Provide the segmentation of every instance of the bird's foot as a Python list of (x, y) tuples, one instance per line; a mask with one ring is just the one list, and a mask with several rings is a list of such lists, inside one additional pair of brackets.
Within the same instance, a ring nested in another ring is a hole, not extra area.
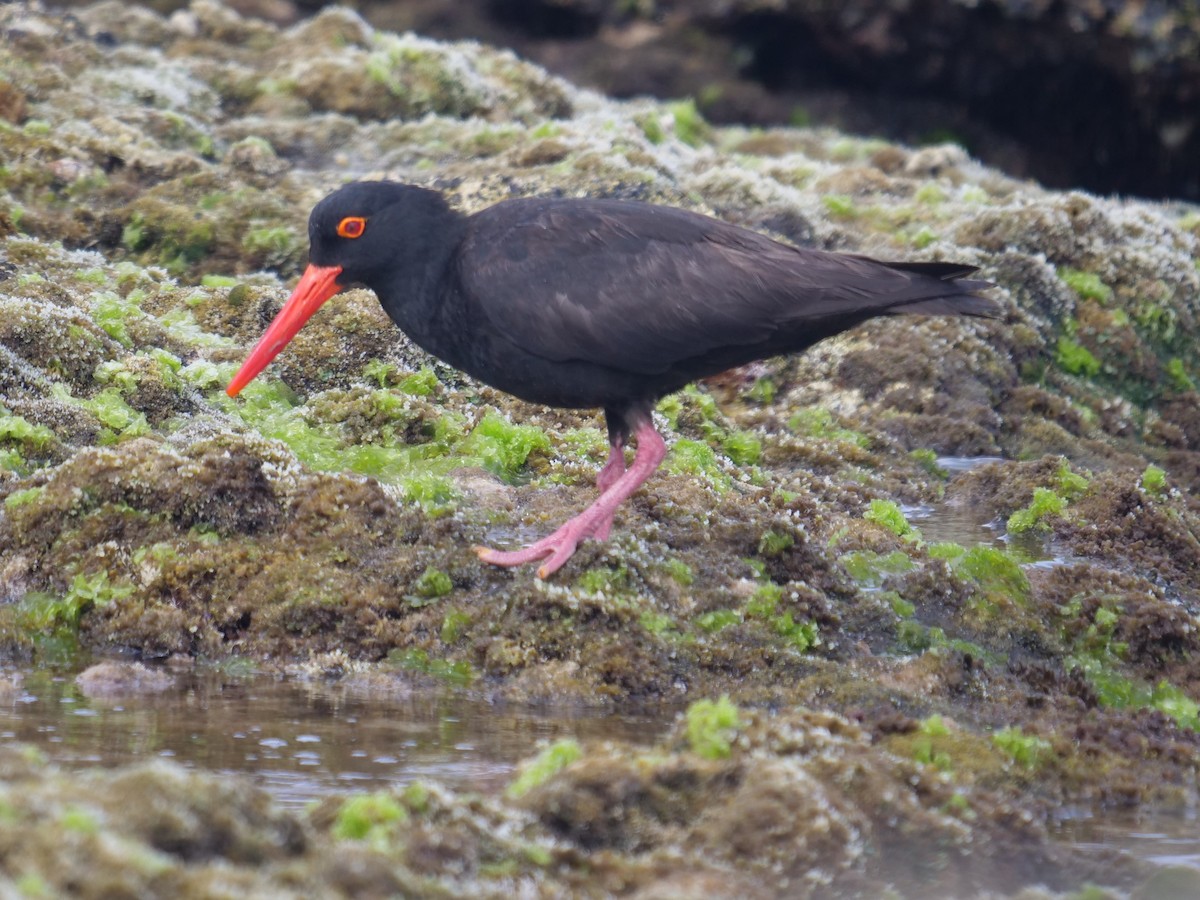
[(638, 448), (633, 466), (626, 470), (620, 445), (614, 444), (609, 460), (600, 474), (601, 495), (585, 510), (565, 523), (552, 534), (521, 550), (503, 551), (477, 546), (473, 549), (482, 561), (499, 566), (517, 566), (543, 559), (544, 563), (537, 570), (538, 577), (544, 579), (562, 567), (571, 558), (579, 543), (588, 538), (606, 540), (613, 525), (613, 518), (617, 507), (640, 487), (661, 462), (666, 452), (665, 444), (648, 420), (637, 427)]
[(579, 544), (589, 536), (604, 541), (612, 528), (612, 514), (598, 521), (586, 512), (569, 520), (550, 535), (520, 550), (504, 551), (478, 545), (473, 548), (479, 558), (486, 563), (508, 567), (517, 566), (543, 559), (547, 560), (537, 569), (537, 576), (543, 580), (563, 566), (571, 557)]

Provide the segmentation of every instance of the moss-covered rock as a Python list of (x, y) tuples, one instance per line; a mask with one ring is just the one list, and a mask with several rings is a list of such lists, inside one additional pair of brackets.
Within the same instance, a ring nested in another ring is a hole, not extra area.
[[(448, 685), (502, 701), (610, 705), (727, 696), (751, 722), (725, 758), (631, 759), (626, 749), (589, 752), (525, 796), (524, 827), (547, 828), (523, 857), (481, 832), (457, 837), (477, 873), (542, 871), (558, 845), (648, 854), (605, 875), (653, 894), (699, 879), (728, 893), (782, 893), (780, 879), (852, 892), (880, 877), (862, 842), (892, 851), (878, 797), (894, 796), (905, 829), (939, 836), (896, 881), (958, 893), (1004, 873), (1012, 890), (1041, 879), (1057, 857), (1040, 825), (1055, 802), (1191, 802), (1197, 736), (1195, 663), (1199, 582), (1194, 340), (1200, 235), (1182, 210), (1035, 189), (987, 170), (955, 148), (908, 149), (822, 131), (712, 129), (686, 108), (611, 101), (573, 88), (502, 52), (378, 33), (342, 9), (284, 31), (201, 0), (170, 20), (105, 3), (68, 22), (22, 4), (0, 6), (0, 79), (23, 97), (23, 119), (0, 124), (0, 650), (48, 663), (75, 649), (258, 659), (268, 666), (324, 658), (403, 673), (406, 685)], [(313, 202), (346, 177), (390, 175), (442, 188), (465, 211), (517, 194), (591, 194), (681, 204), (808, 244), (887, 256), (950, 258), (982, 266), (1006, 312), (1003, 321), (893, 319), (872, 322), (792, 358), (764, 361), (665, 399), (658, 420), (673, 449), (665, 467), (618, 513), (612, 541), (585, 544), (554, 581), (481, 565), (470, 545), (519, 543), (584, 506), (608, 449), (592, 413), (532, 408), (433, 361), (396, 331), (368, 292), (349, 292), (324, 307), (272, 367), (235, 401), (222, 388), (280, 304), (304, 257), (305, 215)], [(362, 875), (401, 893), (445, 874), (436, 829), (393, 801), (346, 812), (342, 837), (405, 845), (406, 872), (367, 852)], [(918, 512), (947, 504), (1009, 528), (1012, 545), (925, 538)], [(784, 730), (841, 735), (833, 770), (774, 750)], [(687, 872), (657, 867), (680, 839), (704, 848), (706, 864)], [(1005, 457), (965, 473), (938, 454)], [(898, 726), (934, 716), (954, 723), (944, 735)], [(778, 724), (755, 711), (806, 708)], [(865, 736), (907, 760), (901, 768)]]

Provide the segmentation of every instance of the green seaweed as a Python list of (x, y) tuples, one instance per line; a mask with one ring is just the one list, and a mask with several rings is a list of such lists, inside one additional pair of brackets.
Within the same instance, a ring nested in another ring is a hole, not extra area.
[(696, 616), (694, 625), (702, 631), (709, 634), (713, 634), (733, 625), (740, 623), (742, 619), (741, 614), (731, 609), (716, 609)]
[(27, 450), (42, 450), (57, 442), (57, 437), (53, 431), (45, 426), (32, 423), (23, 417), (12, 413), (0, 404), (0, 441), (9, 441), (20, 444)]
[(974, 581), (986, 593), (995, 593), (1023, 604), (1028, 600), (1030, 591), (1029, 582), (1018, 562), (1003, 550), (980, 545), (967, 550), (963, 555), (952, 562), (952, 567), (959, 574)]
[(909, 523), (897, 504), (892, 501), (877, 499), (872, 499), (863, 518), (880, 526), (887, 529), (897, 536), (919, 538), (920, 532)]
[(795, 545), (795, 538), (790, 534), (769, 529), (760, 537), (757, 547), (758, 554), (764, 557), (770, 558), (779, 556)]
[(1056, 493), (1048, 489), (1039, 487), (1035, 489), (1030, 505), (1011, 514), (1006, 524), (1007, 531), (1012, 534), (1020, 534), (1034, 529), (1045, 530), (1049, 528), (1046, 519), (1061, 516), (1066, 506), (1066, 501)]
[(430, 657), (426, 650), (416, 649), (394, 650), (387, 655), (388, 662), (400, 668), (425, 674), (445, 683), (461, 687), (468, 686), (478, 678), (478, 674), (470, 664), (464, 661), (453, 661)]
[(727, 758), (731, 755), (732, 743), (741, 724), (738, 707), (727, 696), (723, 695), (716, 701), (706, 699), (693, 702), (685, 712), (686, 731), (691, 751), (704, 758), (714, 760)]
[(933, 714), (920, 722), (917, 729), (917, 735), (913, 745), (913, 757), (915, 761), (927, 765), (931, 765), (940, 771), (949, 772), (953, 767), (952, 758), (945, 749), (938, 749), (937, 745), (943, 743), (940, 739), (949, 737), (952, 733), (940, 715)]
[(710, 139), (712, 130), (701, 114), (694, 99), (689, 98), (675, 103), (667, 104), (667, 108), (673, 117), (675, 135), (680, 141), (693, 147), (698, 147)]
[(413, 595), (408, 598), (409, 604), (413, 606), (424, 606), (451, 593), (453, 589), (453, 582), (448, 574), (433, 567), (427, 567), (421, 575), (412, 586)]
[(1107, 304), (1113, 297), (1113, 290), (1100, 279), (1098, 275), (1080, 270), (1065, 267), (1058, 270), (1058, 277), (1081, 298)]
[(850, 552), (839, 557), (839, 561), (851, 578), (864, 587), (879, 587), (887, 577), (908, 573), (916, 567), (914, 561), (902, 551), (898, 550), (885, 554), (864, 550)]
[(511, 782), (506, 790), (507, 796), (514, 799), (520, 798), (549, 780), (553, 776), (581, 758), (583, 754), (580, 745), (574, 739), (565, 739), (554, 742), (544, 749), (532, 760), (523, 765), (519, 775)]
[(994, 745), (1009, 756), (1016, 764), (1031, 769), (1037, 767), (1052, 748), (1048, 740), (1035, 736), (1024, 734), (1019, 727), (1011, 726), (993, 733), (992, 738)]
[(722, 449), (732, 462), (737, 465), (755, 465), (761, 457), (762, 449), (762, 443), (760, 439), (748, 432), (735, 430), (728, 433), (721, 442)]
[(46, 490), (44, 487), (34, 487), (26, 489), (15, 491), (9, 494), (5, 499), (5, 508), (10, 512), (23, 506), (36, 504), (44, 495)]
[(1099, 374), (1101, 370), (1101, 363), (1088, 349), (1067, 337), (1063, 336), (1058, 339), (1055, 358), (1058, 365), (1069, 374), (1087, 377), (1093, 377)]
[(482, 465), (507, 480), (512, 480), (534, 451), (548, 452), (550, 448), (549, 437), (537, 426), (513, 424), (496, 412), (488, 412), (475, 427), (459, 449), (466, 455), (477, 457)]
[(694, 572), (690, 566), (682, 560), (675, 558), (670, 558), (663, 563), (663, 567), (667, 574), (678, 584), (682, 586), (689, 586), (694, 582), (695, 578)]
[(441, 640), (447, 644), (454, 644), (472, 622), (471, 616), (463, 612), (455, 611), (446, 614), (443, 619), (439, 634)]
[(824, 206), (834, 217), (846, 219), (853, 218), (859, 214), (859, 210), (851, 197), (843, 194), (827, 194), (821, 197)]
[(1183, 392), (1196, 391), (1196, 383), (1189, 374), (1183, 361), (1180, 357), (1172, 357), (1165, 366), (1165, 374), (1176, 391)]
[(788, 419), (788, 427), (797, 434), (802, 436), (847, 442), (864, 449), (870, 447), (871, 439), (863, 433), (838, 425), (830, 411), (822, 407), (807, 407), (797, 411)]
[(330, 829), (331, 836), (338, 840), (365, 841), (382, 848), (388, 846), (395, 835), (396, 827), (409, 821), (407, 810), (393, 795), (385, 791), (354, 796), (344, 801)]
[(1155, 465), (1149, 464), (1142, 474), (1140, 480), (1141, 488), (1147, 493), (1157, 496), (1162, 496), (1168, 491), (1168, 484), (1165, 470)]

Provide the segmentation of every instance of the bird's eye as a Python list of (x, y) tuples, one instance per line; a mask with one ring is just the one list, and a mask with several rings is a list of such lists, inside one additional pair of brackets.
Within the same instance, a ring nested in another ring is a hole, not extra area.
[(341, 237), (350, 239), (354, 239), (360, 237), (364, 233), (366, 225), (366, 219), (362, 217), (354, 216), (343, 218), (338, 224), (336, 230), (337, 234)]

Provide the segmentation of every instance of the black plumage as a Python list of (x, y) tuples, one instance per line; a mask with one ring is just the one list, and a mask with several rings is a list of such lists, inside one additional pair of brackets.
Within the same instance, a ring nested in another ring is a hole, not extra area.
[[(451, 209), (437, 192), (387, 181), (350, 184), (320, 201), (310, 217), (311, 267), (294, 295), (231, 385), (234, 394), (272, 358), (318, 305), (342, 287), (359, 282), (374, 290), (390, 317), (421, 347), (477, 378), (530, 402), (566, 407), (603, 407), (614, 452), (600, 477), (602, 496), (594, 506), (535, 547), (509, 554), (480, 549), (481, 557), (505, 565), (548, 556), (542, 576), (560, 566), (584, 537), (607, 535), (613, 509), (650, 474), (638, 465), (652, 429), (650, 415), (656, 400), (696, 379), (767, 356), (799, 351), (875, 316), (901, 313), (996, 316), (997, 304), (980, 293), (989, 283), (971, 278), (973, 267), (941, 262), (883, 262), (861, 256), (790, 247), (749, 230), (680, 209), (622, 200), (515, 198), (468, 217)], [(621, 449), (632, 434), (638, 435), (639, 457), (627, 474)], [(614, 492), (621, 496), (579, 527), (571, 528)]]

